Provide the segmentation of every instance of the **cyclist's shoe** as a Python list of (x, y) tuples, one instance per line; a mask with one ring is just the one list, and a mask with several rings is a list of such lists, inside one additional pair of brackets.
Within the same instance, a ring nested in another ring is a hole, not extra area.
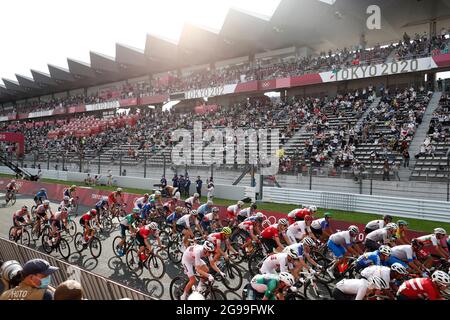
[(327, 270), (326, 268), (326, 271), (330, 277), (330, 278), (335, 279), (335, 277), (332, 269), (328, 268)]
[(141, 268), (142, 269), (144, 265), (142, 261), (139, 261), (138, 264), (139, 268)]

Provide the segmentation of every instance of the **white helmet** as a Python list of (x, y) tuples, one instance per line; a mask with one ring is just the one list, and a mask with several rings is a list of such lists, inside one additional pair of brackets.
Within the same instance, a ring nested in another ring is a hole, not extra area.
[(68, 196), (64, 196), (63, 200), (65, 201), (69, 201), (70, 199), (70, 197)]
[(280, 225), (288, 225), (288, 220), (283, 218), (279, 220), (278, 223)]
[(161, 196), (161, 192), (160, 191), (156, 191), (155, 194), (155, 196)]
[(158, 224), (155, 222), (151, 222), (149, 225), (149, 227), (153, 230), (157, 230), (158, 228)]
[(388, 230), (393, 231), (397, 230), (398, 229), (398, 225), (394, 223), (390, 223), (388, 224), (387, 224), (385, 228)]
[(359, 228), (357, 226), (353, 225), (352, 225), (348, 227), (348, 231), (352, 232), (353, 233), (359, 233)]
[(243, 201), (239, 201), (238, 200), (237, 205), (240, 207), (244, 206), (244, 202)]
[(378, 251), (384, 255), (385, 255), (389, 257), (391, 255), (392, 251), (390, 247), (385, 245), (383, 245), (379, 247)]
[(213, 243), (209, 241), (205, 241), (203, 244), (204, 251), (205, 250), (210, 252), (214, 252), (215, 248), (215, 247), (214, 243)]
[(262, 218), (260, 219), (264, 218), (264, 214), (260, 212), (257, 212), (255, 215), (256, 218)]
[(3, 263), (0, 270), (0, 275), (5, 281), (9, 283), (9, 281), (16, 276), (19, 271), (22, 271), (22, 267), (18, 261), (14, 260), (10, 260)]
[(446, 235), (446, 230), (442, 228), (435, 228), (434, 230), (434, 234), (439, 234)]
[(16, 180), (12, 180), (9, 182), (13, 183), (16, 183)]
[(191, 210), (190, 214), (193, 216), (198, 216), (198, 214), (197, 210)]
[(205, 300), (205, 297), (203, 295), (196, 291), (194, 291), (188, 298), (187, 300)]
[(317, 207), (313, 205), (314, 206), (309, 206), (309, 210), (313, 212), (316, 212), (317, 211)]
[(207, 206), (213, 206), (213, 201), (209, 200), (207, 202)]
[(50, 201), (48, 200), (46, 200), (42, 203), (46, 206), (49, 206), (50, 205)]
[(380, 289), (385, 289), (387, 288), (387, 284), (385, 280), (382, 278), (378, 276), (374, 276), (369, 279), (369, 286), (375, 289), (382, 290)]
[(391, 266), (391, 271), (393, 271), (403, 275), (407, 275), (408, 273), (407, 269), (401, 264), (399, 263), (393, 263)]
[(441, 271), (442, 270), (438, 270), (434, 272), (431, 277), (433, 281), (437, 283), (439, 285), (446, 285), (446, 286), (450, 285), (450, 275), (445, 272)]
[(120, 193), (121, 191), (122, 193), (123, 189), (119, 187), (119, 188), (116, 189), (116, 191)]
[(201, 196), (197, 193), (193, 193), (195, 194), (193, 195), (195, 198), (199, 198)]
[(311, 247), (315, 247), (315, 241), (311, 238), (309, 237), (305, 237), (302, 241), (303, 242), (301, 242), (304, 246), (305, 244)]
[(287, 255), (291, 258), (295, 260), (299, 259), (299, 256), (297, 251), (291, 248), (289, 248), (286, 253), (287, 253)]
[(279, 277), (280, 281), (284, 282), (289, 287), (294, 285), (295, 284), (295, 280), (293, 276), (289, 273), (287, 272), (283, 272), (279, 274)]

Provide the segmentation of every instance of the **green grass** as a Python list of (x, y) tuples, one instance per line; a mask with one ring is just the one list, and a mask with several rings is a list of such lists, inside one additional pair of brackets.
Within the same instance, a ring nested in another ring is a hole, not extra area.
[[(319, 209), (318, 212), (317, 217), (322, 217), (324, 212), (328, 211), (333, 213), (333, 219), (341, 221), (360, 223), (365, 224), (369, 221), (377, 219), (380, 219), (380, 216), (375, 214), (360, 213), (356, 212), (349, 212), (338, 210), (333, 210)], [(450, 223), (439, 222), (415, 219), (406, 219), (409, 224), (409, 229), (412, 230), (426, 232), (432, 232), (434, 228), (441, 227), (447, 230), (450, 230)], [(258, 203), (258, 209), (276, 212), (287, 213), (298, 206), (288, 204), (266, 203)], [(52, 179), (41, 179), (41, 182), (68, 185), (72, 185), (72, 184), (81, 186), (85, 185), (74, 181), (67, 181)], [(236, 203), (236, 201), (216, 198), (214, 198), (214, 203), (217, 205), (227, 206)], [(123, 190), (128, 193), (139, 194), (143, 194), (148, 192), (151, 190), (147, 190), (123, 187)], [(96, 186), (95, 189), (112, 191), (116, 189), (116, 187), (104, 186)], [(14, 175), (0, 174), (0, 177), (14, 178)], [(206, 196), (201, 198), (202, 203), (206, 202)], [(402, 218), (393, 216), (394, 217), (394, 222)]]

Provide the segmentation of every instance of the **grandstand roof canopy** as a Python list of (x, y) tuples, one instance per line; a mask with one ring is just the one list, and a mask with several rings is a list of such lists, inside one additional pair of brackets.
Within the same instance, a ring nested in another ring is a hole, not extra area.
[[(177, 44), (153, 34), (148, 34), (143, 50), (133, 48), (125, 44), (116, 44), (116, 57), (110, 57), (100, 53), (90, 52), (90, 64), (72, 59), (68, 59), (69, 70), (48, 64), (49, 74), (31, 69), (32, 78), (16, 75), (17, 81), (4, 79), (4, 85), (0, 87), (0, 103), (113, 82), (194, 65), (205, 64), (266, 51), (294, 46), (306, 46), (316, 50), (335, 49), (358, 44), (361, 34), (365, 33), (368, 44), (385, 43), (401, 39), (404, 29), (420, 25), (422, 31), (429, 28), (423, 28), (429, 21), (450, 19), (450, 0), (336, 0), (332, 5), (316, 0), (282, 0), (272, 16), (266, 17), (236, 9), (230, 9), (220, 30), (212, 30), (186, 23)], [(377, 5), (381, 8), (382, 24), (381, 30), (368, 30), (366, 26), (366, 10), (369, 5)]]

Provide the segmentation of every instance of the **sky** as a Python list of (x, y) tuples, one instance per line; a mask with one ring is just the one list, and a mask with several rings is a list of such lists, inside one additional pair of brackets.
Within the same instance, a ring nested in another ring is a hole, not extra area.
[(15, 73), (31, 77), (30, 68), (48, 73), (47, 63), (67, 68), (67, 57), (90, 63), (89, 50), (115, 57), (115, 43), (125, 44), (144, 50), (147, 33), (178, 41), (184, 22), (219, 30), (230, 7), (238, 8), (271, 17), (281, 0), (135, 0), (16, 0), (2, 1), (0, 12), (0, 20), (2, 24), (0, 31), (0, 77), (15, 80)]

